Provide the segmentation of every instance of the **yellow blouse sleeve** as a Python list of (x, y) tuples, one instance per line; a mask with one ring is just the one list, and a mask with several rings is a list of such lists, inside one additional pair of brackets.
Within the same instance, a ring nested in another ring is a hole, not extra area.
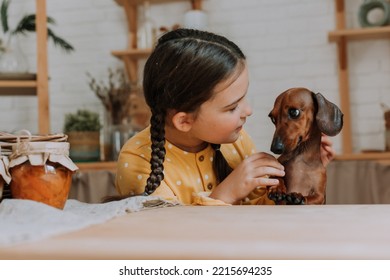
[(209, 197), (209, 196), (211, 192), (202, 192), (198, 193), (194, 193), (193, 196), (193, 201), (192, 205), (207, 206), (230, 206), (231, 204), (226, 203), (220, 200), (214, 199)]
[(257, 188), (250, 193), (247, 198), (244, 199), (238, 204), (243, 205), (275, 205), (275, 202), (267, 197), (269, 192), (268, 190), (265, 186), (261, 186)]

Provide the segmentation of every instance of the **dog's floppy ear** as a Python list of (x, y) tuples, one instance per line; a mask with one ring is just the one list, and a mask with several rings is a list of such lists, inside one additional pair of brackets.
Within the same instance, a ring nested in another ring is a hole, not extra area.
[(336, 105), (329, 101), (320, 93), (315, 94), (313, 93), (314, 98), (317, 102), (318, 108), (316, 116), (316, 121), (320, 131), (329, 136), (334, 136), (338, 134), (341, 130), (343, 126), (343, 114), (339, 108)]

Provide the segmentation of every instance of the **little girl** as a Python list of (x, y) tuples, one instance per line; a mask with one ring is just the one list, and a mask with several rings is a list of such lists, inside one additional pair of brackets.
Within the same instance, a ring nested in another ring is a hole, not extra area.
[[(284, 176), (284, 168), (272, 155), (256, 151), (254, 144), (243, 128), (247, 118), (253, 112), (246, 98), (249, 84), (247, 67), (244, 55), (238, 46), (224, 37), (209, 32), (187, 29), (179, 29), (167, 33), (160, 38), (157, 45), (145, 64), (143, 83), (145, 98), (152, 112), (150, 126), (129, 139), (120, 152), (117, 166), (116, 187), (122, 198), (134, 195), (152, 195), (176, 200), (185, 205), (268, 204), (275, 204), (268, 198), (266, 186), (275, 186), (279, 183), (273, 176)], [(326, 165), (334, 155), (329, 139), (323, 139), (323, 161)]]

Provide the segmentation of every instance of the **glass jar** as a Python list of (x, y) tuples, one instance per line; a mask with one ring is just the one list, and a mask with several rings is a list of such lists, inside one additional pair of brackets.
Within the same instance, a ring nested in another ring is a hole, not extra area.
[(58, 143), (54, 142), (23, 142), (15, 145), (12, 153), (10, 157), (11, 159), (9, 169), (12, 179), (10, 185), (12, 196), (13, 198), (34, 200), (60, 209), (64, 208), (69, 193), (74, 171), (78, 169), (69, 157), (69, 143), (65, 142)]
[(23, 163), (10, 169), (12, 178), (11, 185), (12, 198), (29, 199), (41, 202), (60, 209), (63, 209), (69, 193), (72, 177), (72, 171), (57, 163), (47, 162), (43, 165), (34, 166), (27, 162)]
[(20, 47), (18, 35), (9, 35), (7, 41), (4, 51), (0, 53), (0, 73), (5, 73), (20, 74), (27, 73), (29, 68), (27, 59)]

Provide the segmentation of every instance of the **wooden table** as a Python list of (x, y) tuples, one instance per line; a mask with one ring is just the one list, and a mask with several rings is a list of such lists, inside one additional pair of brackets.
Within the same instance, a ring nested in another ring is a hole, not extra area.
[(325, 206), (225, 206), (204, 207), (198, 206), (180, 206), (147, 210), (115, 218), (103, 224), (97, 225), (78, 231), (57, 236), (37, 242), (0, 249), (0, 259), (390, 259), (390, 205), (327, 205)]

